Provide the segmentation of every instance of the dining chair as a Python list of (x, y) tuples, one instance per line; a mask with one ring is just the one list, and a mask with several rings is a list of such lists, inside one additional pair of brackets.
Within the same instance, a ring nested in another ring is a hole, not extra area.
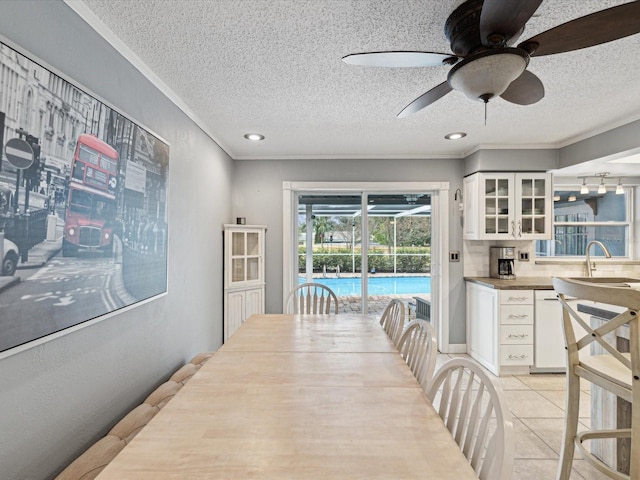
[(480, 479), (485, 480), (511, 480), (513, 467), (514, 451), (513, 425), (502, 390), (476, 362), (466, 358), (454, 358), (444, 363), (434, 376), (427, 389), (427, 396)]
[(162, 409), (175, 394), (183, 387), (182, 383), (170, 380), (165, 382), (159, 386), (145, 399), (143, 403)]
[[(640, 291), (628, 287), (608, 285), (565, 278), (553, 278), (553, 285), (563, 308), (562, 322), (564, 331), (567, 359), (565, 411), (565, 424), (557, 476), (557, 480), (568, 480), (571, 474), (575, 445), (588, 463), (608, 477), (620, 480), (640, 480), (640, 392), (640, 341), (638, 321), (638, 312), (640, 308)], [(578, 432), (580, 391), (581, 378), (631, 403), (631, 428), (621, 428)], [(629, 474), (619, 472), (592, 454), (586, 441), (597, 439), (618, 439), (630, 438), (629, 459)], [(598, 326), (593, 326), (573, 309), (581, 303), (601, 303), (616, 306), (622, 311), (613, 318)], [(622, 352), (617, 345), (617, 332), (628, 328), (630, 352)], [(576, 325), (580, 326), (586, 333), (577, 333)]]
[(429, 323), (423, 320), (414, 320), (410, 322), (398, 341), (398, 349), (401, 355), (414, 374), (423, 389), (426, 389), (435, 369), (437, 353), (437, 343), (434, 334), (433, 329)]
[(325, 314), (338, 313), (338, 302), (337, 297), (333, 291), (327, 286), (317, 283), (305, 283), (298, 286), (291, 291), (287, 299), (287, 313), (302, 314)]
[(117, 455), (126, 445), (125, 441), (119, 437), (112, 435), (107, 435), (96, 442), (64, 469), (54, 480), (94, 480), (100, 473)]
[(127, 445), (137, 434), (160, 410), (157, 406), (153, 406), (146, 403), (142, 403), (133, 409), (114, 426), (108, 433), (108, 435), (114, 435), (124, 440)]
[(398, 346), (400, 337), (402, 334), (405, 318), (405, 307), (403, 302), (398, 299), (392, 299), (386, 307), (380, 319), (380, 324), (396, 347)]

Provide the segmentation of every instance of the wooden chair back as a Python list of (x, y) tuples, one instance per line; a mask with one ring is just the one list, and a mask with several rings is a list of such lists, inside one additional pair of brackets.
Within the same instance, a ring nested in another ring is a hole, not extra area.
[(380, 324), (387, 334), (391, 339), (396, 347), (398, 346), (403, 330), (405, 318), (405, 307), (403, 302), (398, 299), (392, 299), (386, 307), (380, 319)]
[(327, 286), (317, 283), (305, 283), (298, 286), (291, 291), (287, 299), (287, 313), (302, 314), (325, 314), (338, 313), (338, 299), (334, 292)]
[(434, 334), (433, 329), (429, 323), (423, 320), (415, 320), (410, 322), (398, 341), (398, 350), (424, 390), (426, 388), (434, 372), (437, 353), (437, 344)]
[(512, 476), (514, 452), (513, 425), (502, 391), (491, 379), (478, 363), (466, 358), (455, 358), (446, 362), (436, 373), (427, 390), (427, 396), (437, 411), (470, 463), (480, 480), (511, 480)]

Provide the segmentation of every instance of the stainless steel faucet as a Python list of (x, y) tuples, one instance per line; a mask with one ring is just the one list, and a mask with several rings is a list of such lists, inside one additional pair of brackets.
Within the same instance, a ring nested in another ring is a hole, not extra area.
[(588, 277), (592, 277), (592, 271), (595, 267), (594, 265), (593, 268), (590, 259), (590, 248), (592, 245), (596, 245), (600, 246), (604, 253), (606, 258), (611, 258), (611, 254), (605, 245), (599, 241), (595, 240), (589, 242), (586, 247), (585, 253), (586, 257), (586, 272)]

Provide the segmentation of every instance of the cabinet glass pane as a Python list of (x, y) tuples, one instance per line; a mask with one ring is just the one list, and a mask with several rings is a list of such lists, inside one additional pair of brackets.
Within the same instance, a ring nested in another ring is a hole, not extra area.
[(496, 199), (494, 198), (486, 198), (485, 201), (485, 213), (488, 215), (494, 215), (498, 213), (496, 208)]
[(545, 194), (545, 183), (546, 183), (544, 179), (536, 179), (534, 182), (535, 187), (534, 188), (534, 195), (543, 197)]
[(546, 233), (545, 230), (545, 222), (543, 217), (536, 217), (534, 221), (534, 233), (542, 234)]
[(524, 179), (521, 181), (521, 185), (522, 195), (525, 196), (531, 196), (533, 193), (533, 181), (530, 179)]
[(485, 179), (485, 195), (488, 196), (495, 196), (496, 194), (496, 180), (494, 179)]
[(245, 235), (244, 232), (232, 232), (232, 255), (236, 256), (245, 254), (245, 244), (244, 239)]
[(497, 192), (498, 196), (508, 196), (509, 194), (509, 183), (508, 179), (498, 179), (498, 190)]
[(497, 233), (504, 234), (509, 233), (509, 222), (507, 217), (499, 217), (498, 220), (498, 224)]
[(485, 217), (485, 233), (488, 234), (495, 234), (496, 232), (496, 217), (492, 216), (488, 217)]
[(248, 231), (246, 241), (247, 239), (247, 255), (258, 255), (258, 233), (255, 233), (249, 232)]
[(546, 213), (545, 210), (545, 201), (544, 197), (539, 199), (535, 199), (534, 204), (534, 212), (532, 212), (536, 215), (543, 215)]
[(522, 215), (533, 215), (533, 202), (531, 198), (522, 198), (521, 203), (521, 211)]
[(522, 235), (523, 234), (529, 234), (533, 233), (533, 219), (529, 217), (530, 218), (523, 218), (522, 217), (520, 226)]
[(507, 215), (510, 213), (509, 210), (509, 199), (507, 198), (502, 198), (498, 200), (498, 213), (502, 215)]
[(259, 277), (259, 267), (258, 258), (248, 258), (247, 261), (247, 280), (257, 280)]
[(232, 259), (232, 282), (241, 282), (245, 280), (245, 262), (244, 257), (240, 259)]

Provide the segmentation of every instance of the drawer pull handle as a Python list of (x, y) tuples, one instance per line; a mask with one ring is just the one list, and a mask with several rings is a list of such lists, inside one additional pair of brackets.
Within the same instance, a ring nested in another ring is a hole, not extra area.
[(522, 296), (516, 297), (511, 296), (507, 299), (510, 301), (515, 301), (520, 302), (528, 300), (526, 296)]
[(525, 338), (529, 336), (530, 335), (526, 334), (522, 333), (524, 334), (510, 334), (509, 333), (508, 338)]
[(514, 360), (520, 360), (524, 359), (528, 357), (528, 355), (524, 354), (516, 355), (510, 354), (508, 357), (509, 359)]
[(528, 316), (528, 314), (511, 314), (507, 317), (513, 319), (520, 319), (527, 318)]

